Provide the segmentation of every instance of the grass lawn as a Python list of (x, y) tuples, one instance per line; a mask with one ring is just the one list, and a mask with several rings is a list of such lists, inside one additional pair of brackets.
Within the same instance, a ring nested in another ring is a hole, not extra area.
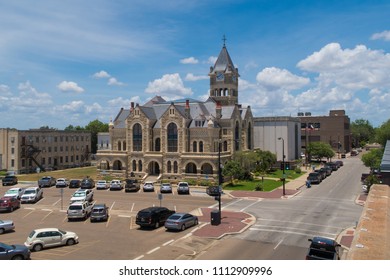
[[(301, 176), (304, 172), (303, 170), (301, 173), (297, 173), (293, 170), (285, 170), (286, 178), (289, 179), (295, 179)], [(278, 169), (271, 172), (266, 173), (265, 177), (276, 178), (282, 178), (283, 174), (283, 170)]]
[(28, 174), (21, 174), (17, 175), (19, 181), (36, 181), (42, 177), (45, 176), (52, 176), (57, 179), (57, 178), (78, 179), (82, 179), (87, 176), (91, 177), (92, 179), (96, 179), (97, 175), (97, 170), (96, 166), (88, 166), (90, 167), (75, 168), (45, 172), (36, 173)]
[[(233, 185), (230, 184), (230, 183), (223, 186), (223, 189), (228, 190), (237, 190), (254, 191), (256, 187), (256, 186), (261, 185), (262, 181), (261, 179), (259, 180), (256, 179), (252, 181), (239, 181)], [(271, 191), (280, 186), (282, 186), (282, 181), (278, 180), (268, 179), (264, 179), (264, 182), (263, 191)]]

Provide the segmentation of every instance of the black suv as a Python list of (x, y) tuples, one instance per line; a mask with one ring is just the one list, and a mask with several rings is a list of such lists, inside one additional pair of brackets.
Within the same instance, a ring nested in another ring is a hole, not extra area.
[(336, 242), (335, 240), (323, 237), (315, 237), (312, 239), (308, 239), (311, 243), (306, 256), (306, 260), (339, 260), (340, 258), (340, 249), (341, 245)]
[(136, 224), (140, 226), (141, 228), (144, 227), (152, 227), (157, 228), (165, 223), (169, 216), (175, 213), (175, 211), (167, 209), (166, 207), (150, 207), (139, 211), (136, 217)]
[(86, 178), (81, 181), (81, 189), (91, 189), (95, 187), (95, 183), (93, 179), (90, 178)]
[(135, 179), (126, 179), (125, 188), (125, 192), (136, 192), (140, 190), (140, 183)]
[(12, 185), (16, 185), (18, 182), (18, 180), (16, 176), (12, 176), (8, 175), (9, 176), (5, 176), (2, 180), (2, 184), (3, 186)]

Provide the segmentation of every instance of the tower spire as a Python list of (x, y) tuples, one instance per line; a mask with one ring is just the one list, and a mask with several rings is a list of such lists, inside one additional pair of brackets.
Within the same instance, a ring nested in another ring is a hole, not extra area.
[(223, 47), (226, 47), (226, 39), (227, 41), (225, 34), (224, 34), (222, 39), (223, 43)]

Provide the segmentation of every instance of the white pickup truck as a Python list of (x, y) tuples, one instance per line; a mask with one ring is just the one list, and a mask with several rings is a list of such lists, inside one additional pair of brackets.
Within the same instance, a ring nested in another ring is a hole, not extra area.
[(79, 202), (81, 201), (82, 202), (86, 201), (91, 202), (93, 199), (93, 194), (94, 194), (93, 190), (89, 189), (79, 189), (73, 194), (70, 200), (70, 203)]

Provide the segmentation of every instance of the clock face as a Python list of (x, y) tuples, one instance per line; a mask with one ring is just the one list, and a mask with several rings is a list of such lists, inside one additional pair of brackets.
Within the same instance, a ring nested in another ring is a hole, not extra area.
[(217, 72), (216, 79), (218, 81), (223, 81), (224, 79), (224, 74), (220, 72), (218, 74)]

